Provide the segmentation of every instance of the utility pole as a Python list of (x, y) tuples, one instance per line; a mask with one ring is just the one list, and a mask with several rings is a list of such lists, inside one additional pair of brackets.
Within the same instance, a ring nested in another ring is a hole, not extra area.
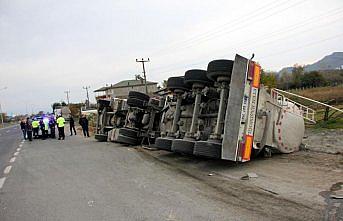
[[(0, 109), (1, 123), (3, 129), (4, 127), (4, 122), (2, 110), (1, 103), (0, 104)], [(7, 87), (4, 87), (0, 89), (0, 91), (3, 90), (7, 89)]]
[(70, 102), (69, 101), (69, 96), (70, 90), (65, 91), (63, 92), (66, 93), (68, 105), (68, 107)]
[(147, 60), (144, 60), (143, 58), (140, 60), (136, 59), (136, 62), (138, 62), (142, 63), (143, 68), (143, 72), (145, 84), (145, 90), (148, 95), (147, 81), (145, 67), (145, 62), (150, 62), (150, 61), (149, 57)]
[(88, 89), (91, 87), (89, 86), (84, 86), (83, 89), (85, 89), (87, 94), (87, 105), (86, 106), (88, 110), (89, 106), (90, 103)]

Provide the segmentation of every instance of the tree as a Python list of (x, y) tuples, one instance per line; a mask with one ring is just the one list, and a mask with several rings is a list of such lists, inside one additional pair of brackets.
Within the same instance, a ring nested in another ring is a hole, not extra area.
[(277, 83), (277, 87), (283, 89), (287, 90), (293, 87), (292, 77), (291, 74), (287, 73), (283, 73), (279, 74), (281, 75)]
[(63, 100), (61, 103), (61, 106), (67, 106), (67, 105)]
[(261, 74), (261, 83), (269, 88), (275, 88), (277, 85), (276, 73), (274, 72), (267, 72), (262, 69)]
[(317, 71), (310, 71), (312, 72), (305, 73), (302, 78), (302, 86), (305, 87), (313, 87), (324, 86), (326, 83), (326, 81), (322, 75)]
[(302, 75), (303, 77), (304, 71), (304, 66), (303, 66), (296, 64), (295, 64), (292, 71), (292, 83), (294, 88), (298, 88), (301, 87)]

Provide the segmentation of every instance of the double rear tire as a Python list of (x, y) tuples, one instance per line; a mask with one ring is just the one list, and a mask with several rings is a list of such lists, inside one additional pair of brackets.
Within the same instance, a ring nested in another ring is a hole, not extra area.
[(217, 81), (219, 77), (221, 77), (227, 80), (227, 81), (230, 80), (233, 68), (234, 63), (235, 62), (231, 60), (227, 60), (221, 59), (223, 60), (214, 60), (209, 63), (207, 69), (207, 77), (213, 81)]
[(131, 107), (135, 107), (139, 108), (144, 109), (146, 108), (150, 98), (149, 95), (140, 92), (134, 91), (130, 91), (128, 97), (127, 104)]
[(184, 79), (184, 77), (183, 76), (179, 76), (177, 77), (170, 77), (167, 81), (167, 89), (172, 90), (170, 91), (178, 90), (185, 91), (190, 90), (190, 89), (189, 85), (185, 84)]
[(213, 81), (208, 78), (207, 75), (207, 71), (198, 69), (193, 69), (185, 72), (184, 81), (186, 85), (190, 85), (191, 86), (196, 83), (201, 84), (205, 86), (211, 86), (213, 85)]

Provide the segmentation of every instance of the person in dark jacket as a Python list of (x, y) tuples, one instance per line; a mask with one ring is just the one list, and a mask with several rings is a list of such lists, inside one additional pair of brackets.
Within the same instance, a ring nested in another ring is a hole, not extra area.
[(27, 139), (29, 139), (29, 141), (32, 141), (32, 123), (30, 119), (28, 118), (27, 117), (26, 123), (26, 127)]
[(54, 115), (51, 115), (49, 121), (50, 133), (50, 137), (52, 138), (56, 138), (55, 129), (56, 122), (55, 119)]
[(20, 126), (23, 134), (24, 139), (26, 140), (27, 138), (27, 132), (25, 131), (27, 131), (26, 127), (26, 123), (24, 119), (23, 118), (20, 122)]
[(82, 115), (79, 120), (79, 124), (81, 125), (83, 131), (84, 137), (90, 137), (89, 134), (88, 120), (85, 115)]
[(73, 130), (75, 135), (76, 135), (75, 122), (71, 114), (69, 120), (70, 132), (70, 136), (74, 135), (73, 134)]
[(39, 122), (40, 128), (42, 135), (41, 137), (44, 141), (46, 139), (46, 135), (45, 132), (46, 134), (45, 126), (42, 118)]

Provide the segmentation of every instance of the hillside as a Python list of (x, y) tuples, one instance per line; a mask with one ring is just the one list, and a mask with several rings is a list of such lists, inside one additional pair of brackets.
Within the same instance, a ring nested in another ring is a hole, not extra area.
[[(304, 68), (306, 72), (311, 71), (330, 70), (339, 69), (343, 67), (343, 52), (335, 52), (330, 55), (325, 56), (325, 57), (318, 61), (312, 64), (307, 65), (306, 64)], [(291, 73), (293, 68), (294, 67), (286, 67), (282, 69), (277, 73)]]

